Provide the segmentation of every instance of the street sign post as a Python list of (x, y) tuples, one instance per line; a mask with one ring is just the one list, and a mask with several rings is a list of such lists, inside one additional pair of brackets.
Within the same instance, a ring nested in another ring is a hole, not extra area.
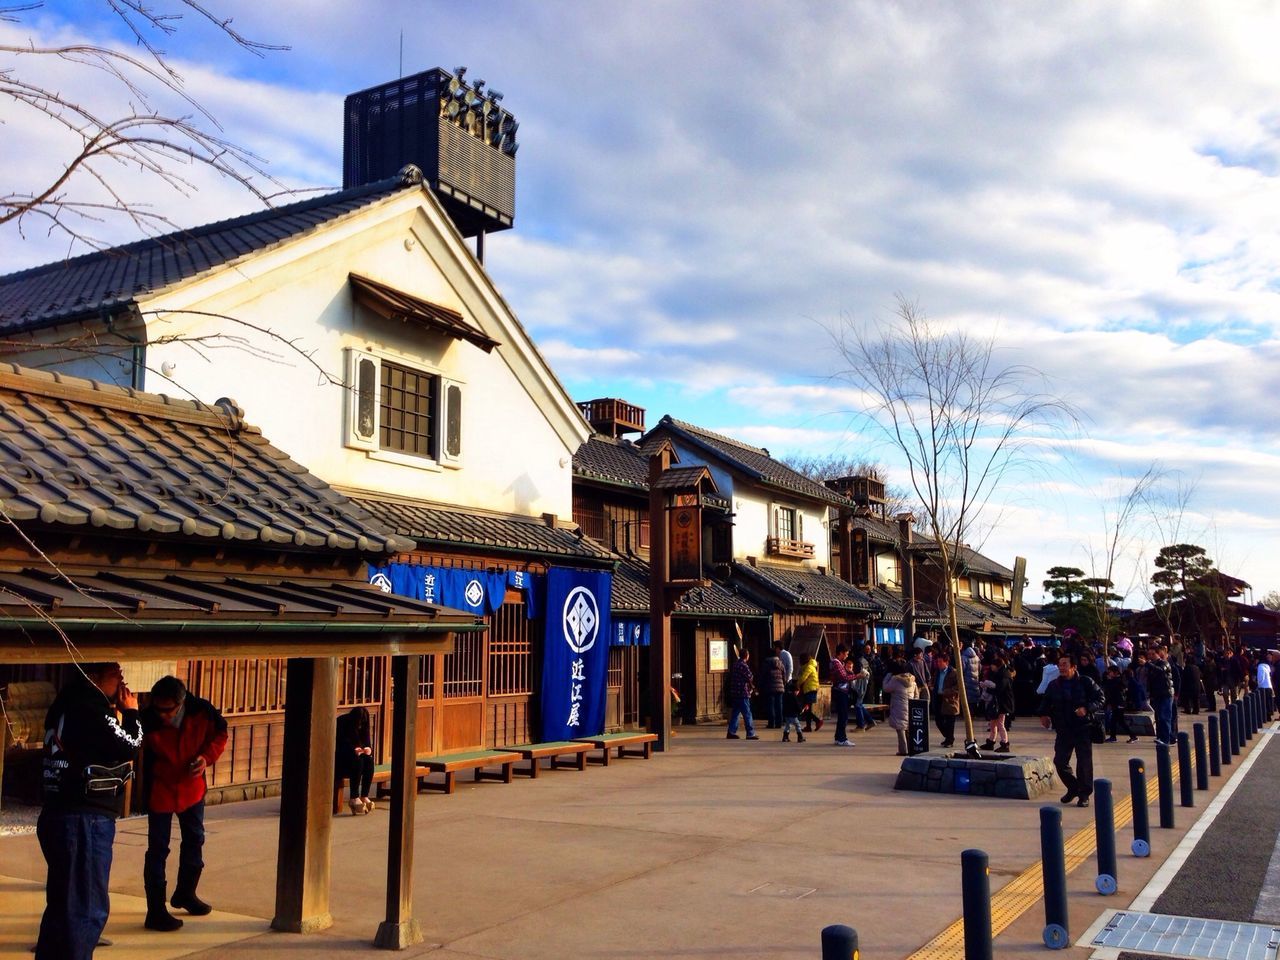
[(913, 699), (908, 701), (909, 708), (907, 737), (908, 745), (908, 754), (913, 755), (929, 751), (928, 715), (929, 711), (929, 700)]

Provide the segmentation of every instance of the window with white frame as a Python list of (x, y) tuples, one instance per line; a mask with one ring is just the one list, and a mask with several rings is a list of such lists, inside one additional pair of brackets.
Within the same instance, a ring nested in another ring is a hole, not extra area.
[(793, 508), (779, 506), (776, 514), (777, 538), (782, 541), (794, 541), (799, 539), (797, 516), (797, 511)]
[(438, 463), (450, 466), (459, 466), (462, 455), (462, 385), (433, 370), (386, 358), (368, 351), (349, 349), (347, 368), (348, 400), (346, 414), (345, 443), (351, 447), (405, 458), (405, 462)]

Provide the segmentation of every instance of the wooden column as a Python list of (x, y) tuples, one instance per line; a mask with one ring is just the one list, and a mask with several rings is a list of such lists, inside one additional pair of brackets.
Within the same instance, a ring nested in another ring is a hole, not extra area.
[(415, 735), (419, 684), (420, 661), (418, 655), (394, 656), (391, 663), (392, 709), (391, 803), (388, 842), (386, 918), (379, 926), (374, 941), (376, 948), (399, 950), (424, 940), (419, 923), (412, 915), (412, 878), (414, 831), (414, 810), (417, 791)]
[(329, 909), (332, 802), (335, 779), (335, 725), (337, 705), (337, 660), (330, 658), (291, 658), (287, 664), (284, 748), (276, 891), (276, 910), (271, 926), (279, 931), (313, 933), (333, 925)]
[(650, 533), (650, 591), (651, 633), (649, 654), (650, 696), (650, 732), (659, 736), (653, 748), (660, 752), (668, 749), (671, 736), (671, 629), (666, 586), (669, 576), (666, 494), (656, 487), (657, 480), (671, 464), (671, 448), (664, 443), (649, 459), (650, 502), (649, 507)]

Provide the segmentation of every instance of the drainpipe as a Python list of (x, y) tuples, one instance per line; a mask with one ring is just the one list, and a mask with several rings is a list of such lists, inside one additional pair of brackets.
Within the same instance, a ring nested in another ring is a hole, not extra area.
[(840, 578), (847, 583), (854, 584), (851, 526), (851, 511), (846, 508), (840, 508), (838, 515), (837, 537), (839, 546)]
[(104, 324), (108, 333), (118, 337), (131, 345), (131, 357), (130, 386), (135, 389), (142, 390), (144, 381), (143, 376), (145, 365), (145, 342), (134, 335), (118, 331), (115, 326), (115, 318), (118, 313), (130, 313), (130, 307), (118, 308), (113, 312), (104, 305), (100, 309), (100, 318)]

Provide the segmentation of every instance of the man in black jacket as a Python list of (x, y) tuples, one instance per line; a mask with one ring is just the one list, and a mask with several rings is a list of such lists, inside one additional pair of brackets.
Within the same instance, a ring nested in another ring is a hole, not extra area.
[(45, 908), (36, 949), (36, 960), (90, 960), (107, 920), (109, 908), (108, 887), (116, 820), (121, 813), (125, 783), (133, 776), (133, 759), (143, 740), (135, 695), (126, 687), (119, 663), (81, 664), (70, 681), (62, 688), (47, 714), (43, 761), (44, 804), (37, 825), (37, 835), (48, 866)]
[[(1078, 673), (1075, 661), (1068, 655), (1058, 660), (1059, 676), (1050, 682), (1040, 704), (1041, 725), (1048, 729), (1052, 723), (1055, 732), (1054, 765), (1067, 790), (1060, 802), (1068, 803), (1075, 798), (1079, 807), (1087, 807), (1093, 788), (1092, 742), (1090, 732), (1091, 716), (1103, 708), (1105, 700), (1102, 690), (1089, 678)], [(1076, 758), (1076, 772), (1072, 772), (1070, 760), (1073, 752)]]
[(1156, 736), (1156, 743), (1171, 744), (1174, 738), (1174, 695), (1176, 690), (1167, 647), (1161, 645), (1154, 648), (1147, 669), (1147, 692), (1155, 716)]

